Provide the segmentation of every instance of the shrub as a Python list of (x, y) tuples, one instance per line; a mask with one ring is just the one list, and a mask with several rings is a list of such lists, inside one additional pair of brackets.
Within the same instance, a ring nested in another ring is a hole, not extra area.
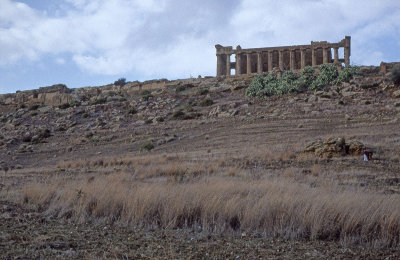
[(31, 139), (31, 143), (35, 143), (36, 144), (41, 142), (45, 139), (51, 136), (50, 131), (49, 129), (45, 128), (41, 128), (36, 130), (34, 135)]
[(154, 96), (150, 93), (152, 92), (148, 90), (144, 90), (141, 92), (142, 98), (144, 101), (147, 101), (152, 97)]
[(151, 95), (151, 92), (148, 90), (144, 90), (140, 93), (142, 96), (146, 96)]
[(298, 84), (297, 77), (293, 71), (285, 71), (282, 76), (278, 81), (277, 88), (279, 92), (278, 94), (284, 94), (289, 93), (298, 92)]
[(114, 85), (118, 86), (122, 86), (121, 87), (125, 85), (126, 83), (126, 79), (125, 78), (121, 78), (114, 82)]
[(262, 94), (261, 94), (264, 88), (264, 79), (263, 75), (256, 75), (252, 80), (249, 86), (246, 90), (246, 95), (250, 97), (262, 96)]
[(149, 142), (143, 143), (140, 147), (140, 151), (144, 151), (145, 150), (149, 151), (153, 149), (154, 149), (154, 145), (151, 141), (147, 141)]
[(338, 76), (338, 70), (336, 66), (332, 64), (323, 64), (319, 66), (320, 73), (318, 74), (316, 78), (313, 82), (310, 87), (311, 90), (318, 90), (323, 88), (331, 83), (335, 81)]
[(103, 104), (107, 102), (107, 99), (105, 98), (99, 98), (91, 102), (91, 105)]
[(343, 82), (349, 82), (355, 75), (359, 75), (360, 73), (360, 69), (356, 66), (348, 66), (346, 67), (345, 67), (340, 71), (336, 80), (336, 84), (339, 84)]
[(348, 81), (355, 75), (359, 74), (359, 70), (358, 67), (345, 67), (339, 75), (336, 65), (330, 64), (324, 64), (319, 66), (319, 72), (316, 76), (314, 67), (308, 66), (303, 69), (299, 77), (292, 71), (285, 71), (282, 75), (282, 77), (278, 79), (276, 73), (270, 73), (266, 75), (258, 75), (253, 78), (249, 86), (246, 90), (246, 96), (255, 97), (278, 95), (296, 92), (302, 92), (308, 90), (318, 90), (330, 84)]
[(38, 110), (37, 109), (41, 106), (38, 104), (33, 104), (35, 105), (31, 105), (29, 108), (30, 111)]
[(199, 89), (198, 92), (199, 95), (205, 95), (209, 93), (209, 90), (207, 89)]
[(246, 95), (251, 97), (262, 96), (280, 95), (296, 91), (298, 91), (298, 87), (297, 78), (293, 71), (287, 71), (283, 73), (282, 77), (278, 80), (276, 73), (270, 73), (264, 76), (260, 75), (255, 76), (246, 91)]
[(390, 79), (396, 84), (400, 84), (400, 65), (396, 65), (396, 67), (395, 65), (391, 71)]
[(212, 106), (210, 105), (214, 104), (213, 100), (209, 99), (210, 98), (206, 98), (202, 100), (199, 102), (199, 105), (204, 107), (207, 106)]
[(186, 88), (186, 86), (182, 85), (178, 85), (177, 87), (176, 85), (175, 91), (178, 92), (184, 91)]
[(316, 78), (315, 73), (315, 68), (311, 66), (306, 66), (302, 71), (300, 76), (298, 79), (298, 84), (299, 90), (307, 90), (311, 85), (315, 79)]
[(65, 103), (61, 104), (57, 107), (60, 109), (66, 109), (70, 107), (70, 104), (68, 103)]
[(364, 83), (359, 86), (364, 89), (368, 89), (373, 88), (379, 86), (379, 83), (378, 82), (375, 82), (371, 83)]
[(132, 107), (128, 110), (128, 114), (136, 114), (137, 112), (136, 108), (135, 107)]

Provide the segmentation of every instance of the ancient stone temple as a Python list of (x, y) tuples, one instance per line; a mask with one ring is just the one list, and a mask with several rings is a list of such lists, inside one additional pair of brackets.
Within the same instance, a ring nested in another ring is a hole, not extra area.
[[(301, 45), (259, 48), (243, 49), (238, 45), (234, 50), (231, 45), (226, 47), (216, 44), (217, 68), (217, 76), (231, 75), (231, 69), (235, 69), (235, 75), (267, 72), (271, 71), (276, 67), (282, 70), (295, 70), (304, 68), (306, 66), (316, 66), (322, 64), (332, 63), (338, 65), (342, 65), (349, 66), (350, 60), (350, 36), (346, 36), (344, 39), (336, 43), (330, 43), (326, 41), (320, 41), (316, 42), (312, 41), (310, 45)], [(339, 56), (339, 48), (343, 48), (343, 58)], [(231, 55), (235, 55), (235, 61), (231, 62)], [(333, 58), (332, 55), (332, 48), (333, 50)]]

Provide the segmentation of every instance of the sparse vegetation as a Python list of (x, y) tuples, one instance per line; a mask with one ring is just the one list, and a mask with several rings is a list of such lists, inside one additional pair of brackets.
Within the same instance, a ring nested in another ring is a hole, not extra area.
[(175, 87), (175, 91), (177, 92), (181, 92), (185, 90), (186, 88), (186, 86), (184, 85), (178, 85)]
[(57, 107), (60, 109), (66, 109), (70, 107), (70, 104), (69, 103), (65, 103), (60, 105)]
[(154, 145), (152, 141), (148, 141), (144, 143), (140, 146), (140, 150), (143, 151), (149, 151), (153, 149), (154, 149)]
[(400, 84), (400, 65), (397, 65), (393, 67), (391, 71), (390, 78), (395, 84)]
[(125, 85), (126, 83), (126, 79), (125, 78), (121, 78), (119, 79), (114, 82), (114, 85), (118, 86), (122, 86), (121, 87)]
[(98, 98), (91, 102), (90, 104), (93, 105), (105, 104), (107, 101), (108, 100), (104, 97), (100, 97), (102, 98)]
[(209, 93), (209, 90), (204, 88), (200, 89), (198, 91), (199, 96), (200, 95), (205, 95)]
[(128, 110), (128, 114), (132, 114), (132, 115), (137, 113), (137, 109), (134, 107), (130, 107)]
[[(79, 221), (87, 221), (99, 219), (137, 225), (159, 226), (163, 228), (191, 228), (200, 225), (202, 229), (211, 232), (220, 232), (228, 230), (240, 230), (250, 232), (262, 232), (271, 237), (282, 237), (296, 239), (347, 240), (395, 245), (399, 243), (400, 226), (399, 213), (400, 197), (396, 195), (389, 198), (385, 195), (344, 189), (334, 185), (315, 187), (285, 179), (263, 178), (257, 181), (215, 178), (210, 182), (206, 180), (186, 181), (187, 176), (198, 176), (193, 171), (205, 172), (206, 168), (197, 166), (187, 167), (175, 162), (157, 168), (157, 164), (143, 162), (135, 165), (139, 167), (133, 174), (139, 179), (165, 176), (170, 183), (137, 182), (129, 173), (119, 173), (103, 176), (98, 176), (92, 181), (71, 180), (66, 184), (55, 179), (51, 185), (45, 184), (28, 185), (24, 190), (23, 201), (47, 208), (47, 212), (55, 216), (69, 218)], [(314, 165), (309, 172), (317, 178), (322, 172), (321, 167)], [(142, 145), (143, 150), (150, 150), (155, 147), (149, 142)], [(105, 167), (107, 159), (95, 165)], [(81, 191), (81, 196), (76, 196), (75, 190)]]
[(337, 67), (332, 64), (323, 64), (318, 67), (319, 71), (317, 74), (314, 68), (309, 66), (305, 67), (301, 72), (300, 76), (297, 76), (293, 71), (285, 71), (279, 79), (275, 73), (269, 73), (265, 75), (258, 75), (254, 77), (246, 91), (246, 95), (252, 97), (259, 97), (302, 92), (309, 90), (320, 90), (331, 84), (340, 84), (343, 82), (347, 82), (360, 72), (359, 71), (358, 67), (345, 67), (339, 74)]
[(143, 90), (141, 93), (142, 99), (145, 101), (147, 101), (152, 97), (154, 96), (150, 93), (152, 92), (148, 90)]
[(187, 120), (192, 119), (198, 116), (198, 114), (194, 113), (186, 113), (181, 109), (174, 112), (173, 113), (171, 117), (171, 119), (176, 120)]
[(347, 66), (341, 69), (343, 70), (340, 71), (336, 80), (336, 84), (339, 84), (343, 82), (349, 82), (354, 76), (362, 74), (361, 73), (359, 67), (355, 66)]
[(31, 111), (38, 110), (36, 109), (40, 108), (40, 105), (38, 104), (34, 104), (30, 106), (29, 109)]
[(210, 106), (214, 104), (213, 100), (208, 98), (204, 98), (206, 99), (202, 99), (199, 103), (199, 105), (204, 107), (206, 106)]
[(332, 83), (335, 83), (335, 81), (338, 77), (338, 70), (336, 66), (332, 64), (323, 64), (318, 67), (319, 68), (319, 72), (312, 84), (310, 85), (310, 89), (313, 90), (319, 90), (327, 86)]

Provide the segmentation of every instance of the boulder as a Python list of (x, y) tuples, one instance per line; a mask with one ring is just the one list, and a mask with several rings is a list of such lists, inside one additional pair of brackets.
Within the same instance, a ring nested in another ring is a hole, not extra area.
[(400, 90), (396, 90), (398, 91), (394, 91), (392, 95), (394, 96), (392, 97), (399, 98), (400, 96)]
[(313, 153), (317, 156), (325, 158), (330, 158), (334, 156), (356, 155), (360, 155), (362, 150), (365, 146), (361, 142), (357, 141), (352, 141), (346, 144), (345, 139), (341, 137), (331, 137), (325, 140), (320, 140), (314, 141), (306, 145), (304, 152)]
[(362, 150), (365, 148), (364, 144), (358, 141), (351, 141), (348, 145), (348, 150), (347, 148), (348, 154), (353, 155), (360, 155)]

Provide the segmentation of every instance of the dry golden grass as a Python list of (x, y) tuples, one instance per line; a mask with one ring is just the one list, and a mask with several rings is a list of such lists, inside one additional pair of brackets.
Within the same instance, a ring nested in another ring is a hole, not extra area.
[[(158, 226), (164, 228), (200, 228), (207, 231), (218, 232), (233, 230), (261, 233), (267, 236), (294, 239), (322, 239), (352, 241), (398, 246), (400, 236), (400, 195), (387, 195), (341, 188), (335, 185), (315, 186), (305, 183), (298, 183), (289, 178), (280, 178), (264, 177), (258, 180), (248, 178), (224, 177), (206, 177), (190, 181), (183, 181), (179, 179), (172, 181), (154, 181), (138, 180), (133, 173), (121, 173), (77, 178), (73, 180), (58, 178), (51, 179), (47, 183), (27, 185), (23, 191), (23, 202), (33, 204), (43, 209), (49, 214), (82, 222), (91, 221), (101, 221), (148, 226)], [(235, 176), (231, 167), (226, 175)]]

